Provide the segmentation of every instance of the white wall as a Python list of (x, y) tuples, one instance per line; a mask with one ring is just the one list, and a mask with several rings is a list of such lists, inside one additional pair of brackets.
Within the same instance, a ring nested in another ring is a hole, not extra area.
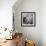
[(42, 46), (46, 46), (46, 0), (42, 0), (41, 3), (41, 11), (40, 22), (40, 28), (41, 34)]
[(16, 1), (17, 0), (0, 0), (0, 27), (6, 27), (10, 29), (12, 28), (12, 7)]
[[(13, 7), (14, 16), (15, 22), (15, 29), (19, 30), (18, 31), (18, 32), (22, 32), (23, 33), (23, 37), (26, 38), (33, 40), (34, 40), (34, 41), (36, 45), (37, 46), (41, 46), (41, 37), (40, 24), (40, 19), (41, 13), (40, 15), (41, 9), (41, 1), (39, 0), (23, 0), (23, 3), (22, 1), (18, 7), (17, 6), (16, 8), (17, 3), (14, 5), (15, 7)], [(36, 27), (21, 27), (21, 12), (36, 12)]]

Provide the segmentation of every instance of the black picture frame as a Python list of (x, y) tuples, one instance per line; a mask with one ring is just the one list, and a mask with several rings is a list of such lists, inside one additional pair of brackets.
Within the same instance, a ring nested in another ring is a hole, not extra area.
[(21, 26), (24, 27), (35, 27), (36, 25), (36, 12), (21, 12)]

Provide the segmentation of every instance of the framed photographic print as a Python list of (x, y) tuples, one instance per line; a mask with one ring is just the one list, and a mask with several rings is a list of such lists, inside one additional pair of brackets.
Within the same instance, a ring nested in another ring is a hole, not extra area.
[(36, 26), (36, 12), (21, 12), (21, 26), (28, 27), (32, 27)]

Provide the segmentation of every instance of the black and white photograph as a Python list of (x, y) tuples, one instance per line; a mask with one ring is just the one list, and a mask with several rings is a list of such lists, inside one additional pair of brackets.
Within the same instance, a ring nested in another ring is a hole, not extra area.
[(31, 26), (31, 27), (36, 25), (36, 13), (34, 12), (21, 12), (21, 26)]

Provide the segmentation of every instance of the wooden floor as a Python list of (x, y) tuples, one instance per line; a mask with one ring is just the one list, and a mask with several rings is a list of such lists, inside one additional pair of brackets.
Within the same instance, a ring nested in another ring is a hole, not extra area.
[(15, 39), (11, 40), (6, 40), (6, 42), (2, 43), (0, 46), (16, 46), (15, 41)]

